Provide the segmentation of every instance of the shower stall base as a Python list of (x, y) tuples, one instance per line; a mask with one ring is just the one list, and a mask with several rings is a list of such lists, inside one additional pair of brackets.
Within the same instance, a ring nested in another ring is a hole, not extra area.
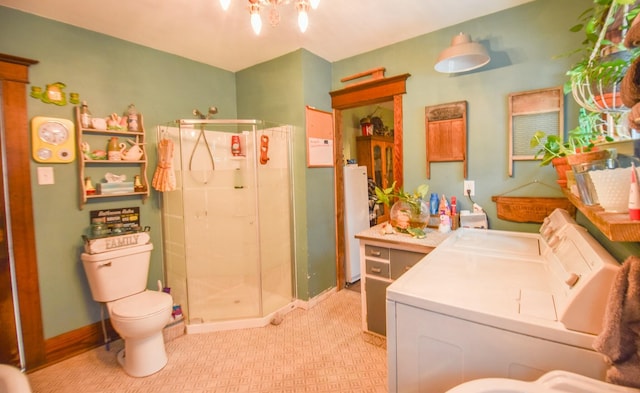
[(296, 308), (296, 301), (291, 301), (291, 302), (272, 312), (262, 317), (258, 317), (242, 319), (228, 319), (230, 320), (204, 322), (202, 319), (198, 323), (198, 318), (194, 318), (190, 319), (190, 323), (186, 325), (186, 333), (189, 334), (206, 333), (220, 331), (253, 328), (264, 327), (271, 323), (275, 320), (284, 316)]
[(291, 165), (292, 127), (269, 124), (254, 120), (236, 120), (188, 119), (158, 127), (158, 141), (170, 140), (174, 146), (171, 169), (175, 174), (176, 189), (162, 192), (163, 238), (166, 281), (177, 304), (181, 304), (188, 333), (194, 333), (264, 326), (295, 308), (294, 273), (294, 223), (292, 171)]

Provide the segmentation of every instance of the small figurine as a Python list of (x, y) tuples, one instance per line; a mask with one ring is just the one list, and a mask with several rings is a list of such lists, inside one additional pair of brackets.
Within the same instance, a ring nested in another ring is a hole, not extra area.
[(386, 234), (394, 234), (396, 233), (394, 228), (393, 227), (389, 222), (386, 222), (382, 224), (380, 230), (381, 234), (385, 235)]

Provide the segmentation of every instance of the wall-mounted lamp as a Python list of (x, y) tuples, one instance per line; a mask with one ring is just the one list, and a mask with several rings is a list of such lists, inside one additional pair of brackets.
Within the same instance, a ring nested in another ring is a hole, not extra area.
[(464, 33), (460, 33), (451, 40), (451, 46), (441, 52), (434, 67), (436, 71), (444, 73), (456, 73), (468, 71), (476, 69), (485, 65), (491, 60), (485, 48), (480, 43), (472, 42), (470, 36)]

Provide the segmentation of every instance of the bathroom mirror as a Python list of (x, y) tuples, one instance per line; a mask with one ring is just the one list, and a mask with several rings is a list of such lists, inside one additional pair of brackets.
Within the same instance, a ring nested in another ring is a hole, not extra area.
[(344, 207), (343, 165), (345, 165), (344, 126), (344, 117), (350, 115), (350, 110), (365, 107), (365, 111), (377, 106), (393, 108), (393, 124), (385, 124), (389, 129), (393, 129), (393, 137), (392, 154), (385, 163), (389, 163), (393, 177), (397, 187), (403, 187), (403, 131), (402, 122), (403, 116), (402, 97), (406, 92), (406, 81), (410, 74), (403, 74), (391, 77), (383, 77), (362, 82), (357, 82), (344, 88), (330, 92), (334, 117), (335, 140), (334, 145), (334, 156), (336, 215), (336, 266), (337, 286), (338, 290), (345, 287), (345, 272), (344, 268), (345, 258)]

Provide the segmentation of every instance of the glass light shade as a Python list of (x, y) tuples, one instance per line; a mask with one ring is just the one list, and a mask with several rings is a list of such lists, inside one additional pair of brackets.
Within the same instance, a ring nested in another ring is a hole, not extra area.
[(436, 71), (444, 73), (456, 73), (468, 71), (484, 66), (491, 60), (485, 48), (481, 44), (471, 41), (469, 34), (460, 33), (453, 38), (450, 46), (441, 52), (434, 67)]
[(310, 0), (309, 2), (312, 9), (316, 10), (319, 4), (320, 0)]
[(298, 13), (298, 23), (300, 30), (300, 31), (304, 33), (307, 29), (309, 20), (308, 19), (308, 14), (306, 10), (304, 9), (300, 9)]
[(228, 10), (230, 4), (230, 0), (220, 0), (220, 3), (223, 10)]
[(261, 18), (258, 12), (253, 12), (252, 10), (251, 15), (251, 25), (256, 35), (259, 35), (261, 30), (262, 24)]

